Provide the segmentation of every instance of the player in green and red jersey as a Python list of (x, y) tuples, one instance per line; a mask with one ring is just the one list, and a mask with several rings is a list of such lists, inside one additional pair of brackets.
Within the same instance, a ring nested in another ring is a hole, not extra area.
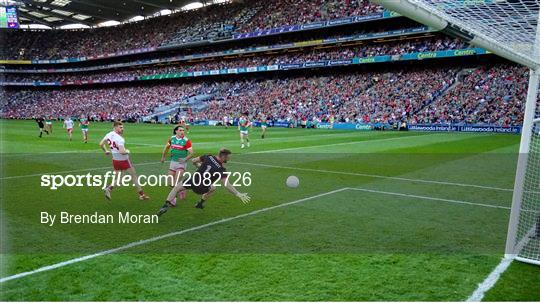
[(238, 123), (238, 129), (240, 133), (240, 138), (241, 146), (242, 150), (245, 147), (244, 142), (245, 140), (247, 144), (247, 147), (250, 147), (249, 137), (248, 130), (251, 126), (251, 122), (248, 120), (247, 115), (243, 115), (239, 118)]
[[(163, 150), (161, 161), (163, 163), (170, 149), (170, 157), (169, 176), (172, 176), (173, 183), (168, 185), (172, 187), (175, 186), (174, 182), (182, 182), (182, 176), (186, 169), (187, 162), (193, 155), (192, 143), (185, 135), (185, 129), (181, 126), (176, 126), (173, 132), (174, 134), (168, 141)], [(178, 194), (180, 199), (185, 198), (185, 191), (180, 191)], [(176, 205), (176, 198), (170, 203), (174, 206)]]
[(45, 118), (45, 126), (49, 134), (52, 134), (53, 132), (52, 116), (49, 116)]
[(265, 137), (266, 132), (268, 125), (268, 119), (265, 115), (261, 115), (261, 121), (260, 119), (261, 127), (261, 132), (262, 130), (261, 138), (264, 139)]
[(87, 118), (83, 117), (82, 116), (79, 120), (79, 125), (83, 134), (83, 142), (86, 143), (88, 142), (88, 132), (89, 122)]

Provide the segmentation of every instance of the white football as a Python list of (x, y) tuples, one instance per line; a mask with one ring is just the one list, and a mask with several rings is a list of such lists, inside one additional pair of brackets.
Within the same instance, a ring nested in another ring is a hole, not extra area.
[(299, 181), (298, 177), (294, 176), (289, 176), (286, 181), (286, 184), (288, 187), (295, 188), (299, 186)]

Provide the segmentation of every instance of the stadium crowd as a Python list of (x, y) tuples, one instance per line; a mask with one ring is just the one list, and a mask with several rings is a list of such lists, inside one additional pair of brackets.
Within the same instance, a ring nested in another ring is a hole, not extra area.
[(5, 41), (11, 41), (6, 46), (1, 48), (0, 55), (1, 59), (54, 59), (93, 56), (137, 49), (156, 47), (173, 44), (189, 42), (231, 35), (233, 31), (248, 32), (263, 28), (262, 24), (266, 21), (264, 28), (309, 22), (325, 19), (333, 19), (353, 15), (363, 15), (378, 11), (382, 9), (366, 0), (353, 1), (329, 0), (305, 1), (277, 0), (265, 1), (262, 7), (260, 1), (248, 1), (211, 5), (197, 10), (180, 12), (165, 16), (157, 17), (110, 27), (76, 30), (6, 31), (2, 31)]
[(169, 84), (149, 86), (94, 88), (81, 90), (77, 89), (51, 90), (6, 90), (2, 107), (2, 116), (10, 118), (25, 118), (36, 117), (41, 115), (58, 117), (77, 116), (86, 116), (91, 119), (100, 121), (121, 119), (130, 120), (137, 120), (146, 115), (151, 114), (153, 109), (160, 106), (168, 105), (200, 92), (202, 84), (189, 85), (185, 84), (174, 85)]
[(194, 63), (185, 61), (181, 61), (171, 65), (143, 67), (80, 73), (31, 74), (5, 74), (6, 81), (13, 82), (43, 81), (48, 82), (56, 81), (60, 82), (67, 81), (110, 81), (148, 75), (222, 69), (268, 65), (278, 65), (300, 63), (311, 61), (340, 60), (351, 59), (355, 57), (365, 57), (381, 55), (401, 55), (407, 53), (465, 48), (466, 44), (459, 39), (441, 36), (435, 36), (428, 38), (420, 38), (386, 43), (318, 49), (307, 49), (301, 52), (288, 52), (272, 55), (262, 55), (250, 57), (241, 57), (223, 60), (205, 61)]
[(264, 2), (263, 6), (250, 22), (239, 27), (239, 32), (249, 32), (274, 28), (283, 26), (310, 23), (325, 20), (336, 19), (351, 16), (359, 16), (372, 14), (384, 10), (380, 6), (373, 4), (367, 0), (350, 0), (340, 1), (314, 0), (273, 0)]
[(193, 119), (211, 119), (220, 120), (225, 116), (236, 117), (239, 113), (248, 112), (253, 118), (262, 114), (277, 120), (297, 120), (328, 121), (331, 117), (337, 121), (351, 122), (390, 123), (404, 121), (411, 123), (456, 123), (510, 125), (519, 125), (522, 121), (522, 110), (526, 88), (527, 69), (511, 65), (495, 65), (467, 71), (467, 75), (460, 78), (463, 71), (455, 67), (413, 68), (381, 72), (341, 73), (319, 76), (237, 80), (210, 82), (173, 83), (154, 85), (95, 88), (73, 88), (61, 90), (28, 89), (24, 90), (6, 89), (5, 102), (2, 106), (2, 116), (10, 118), (27, 118), (40, 115), (50, 115), (59, 116), (84, 114), (99, 120), (124, 119), (137, 119), (150, 114), (154, 108), (175, 103), (192, 96), (207, 94), (212, 96), (204, 110), (193, 114)]
[(492, 124), (505, 126), (522, 124), (524, 107), (526, 98), (528, 73), (524, 67), (506, 64), (488, 68), (482, 67), (473, 70), (446, 95), (417, 114), (411, 122), (416, 123), (426, 123), (443, 124), (450, 123), (457, 124), (461, 123), (470, 124), (476, 123), (483, 124)]
[(215, 119), (225, 116), (233, 116), (237, 113), (248, 112), (255, 116), (262, 114), (270, 116), (277, 120), (309, 120), (328, 121), (332, 116), (336, 121), (347, 122), (372, 122), (376, 121), (395, 122), (408, 119), (413, 114), (435, 98), (445, 89), (451, 85), (455, 77), (456, 69), (442, 69), (426, 70), (421, 70), (378, 73), (371, 73), (294, 78), (285, 80), (277, 79), (258, 81), (243, 81), (227, 87), (224, 91), (215, 94), (215, 98), (209, 102), (209, 107), (198, 116), (199, 119)]

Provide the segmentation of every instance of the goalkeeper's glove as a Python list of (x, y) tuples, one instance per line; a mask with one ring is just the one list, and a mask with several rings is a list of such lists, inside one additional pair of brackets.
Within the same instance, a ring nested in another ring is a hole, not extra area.
[(236, 196), (245, 204), (249, 203), (251, 198), (250, 197), (247, 193), (237, 193)]

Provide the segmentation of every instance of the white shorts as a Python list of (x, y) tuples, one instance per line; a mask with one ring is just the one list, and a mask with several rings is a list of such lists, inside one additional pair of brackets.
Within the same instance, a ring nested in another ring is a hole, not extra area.
[(243, 135), (248, 135), (248, 131), (247, 130), (245, 131), (240, 131), (240, 134)]
[(46, 125), (52, 125), (52, 122), (46, 122)]
[(261, 125), (262, 130), (263, 129), (266, 129), (268, 127), (265, 125)]
[(186, 166), (186, 162), (184, 161), (171, 161), (170, 163), (169, 170), (173, 171), (177, 171), (181, 169), (184, 170), (185, 170)]
[(81, 129), (82, 132), (88, 132), (88, 129)]

